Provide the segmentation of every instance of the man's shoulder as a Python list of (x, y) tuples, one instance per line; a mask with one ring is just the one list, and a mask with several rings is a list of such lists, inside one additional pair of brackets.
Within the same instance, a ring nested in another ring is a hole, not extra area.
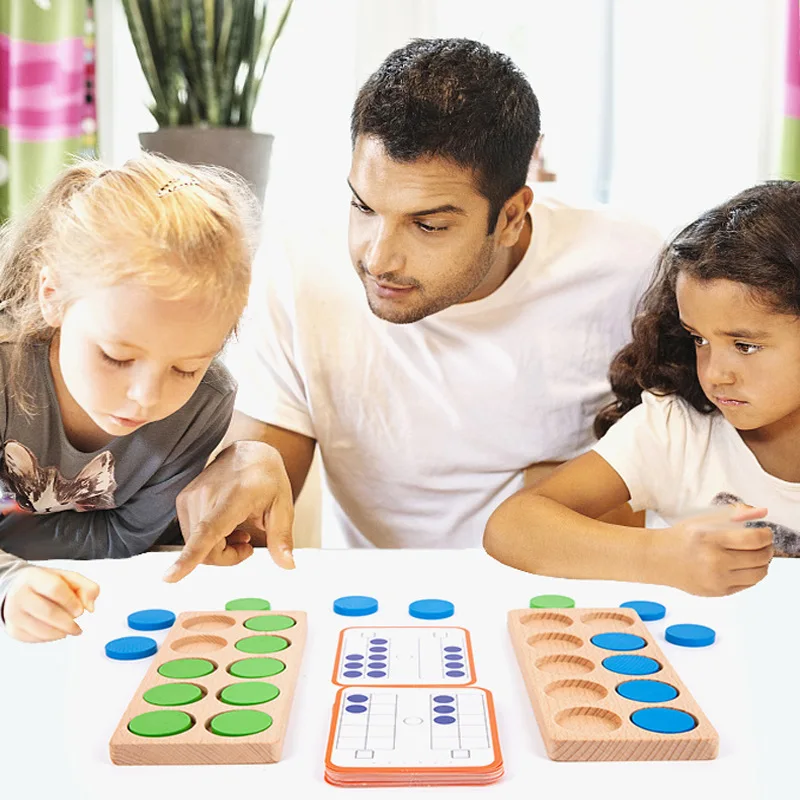
[(550, 250), (577, 253), (586, 250), (594, 254), (596, 261), (606, 261), (617, 270), (629, 267), (635, 270), (653, 266), (665, 242), (664, 236), (657, 228), (629, 212), (607, 205), (574, 205), (555, 199), (546, 198), (535, 202), (532, 211), (535, 231), (537, 215), (546, 218)]

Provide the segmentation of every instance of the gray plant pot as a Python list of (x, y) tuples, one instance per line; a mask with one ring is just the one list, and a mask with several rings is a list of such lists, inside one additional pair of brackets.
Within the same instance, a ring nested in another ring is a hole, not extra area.
[(215, 165), (230, 169), (243, 177), (251, 185), (262, 206), (267, 182), (270, 156), (274, 137), (270, 134), (257, 133), (245, 128), (228, 127), (206, 128), (190, 126), (176, 126), (138, 134), (140, 142), (144, 150), (162, 154), (175, 160), (191, 164)]

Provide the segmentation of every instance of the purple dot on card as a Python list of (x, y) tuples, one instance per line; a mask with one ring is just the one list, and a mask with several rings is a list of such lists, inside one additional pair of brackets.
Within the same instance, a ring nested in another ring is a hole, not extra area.
[(451, 696), (445, 695), (438, 695), (433, 698), (434, 703), (452, 703), (455, 699)]
[(367, 706), (355, 704), (353, 705), (346, 706), (346, 711), (352, 713), (363, 713), (367, 711)]
[(444, 646), (444, 651), (448, 653), (457, 653), (461, 652), (462, 647), (454, 646), (446, 646), (445, 648)]
[(386, 672), (384, 671), (380, 671), (375, 670), (367, 672), (367, 675), (372, 678), (382, 678), (386, 676)]
[(385, 665), (380, 663), (375, 663), (377, 664), (369, 664), (368, 667), (369, 670), (385, 671), (386, 667)]
[(352, 661), (357, 660), (363, 660), (364, 656), (360, 654), (352, 654), (345, 656), (346, 660)]
[(455, 708), (450, 705), (437, 705), (432, 709), (438, 714), (449, 714), (454, 712)]
[(441, 716), (434, 717), (434, 722), (438, 724), (444, 724), (442, 725), (451, 724), (456, 721), (454, 717), (445, 715)]
[(357, 678), (361, 677), (362, 673), (358, 671), (349, 670), (344, 672), (344, 676), (348, 678)]
[(379, 653), (375, 653), (370, 655), (370, 657), (369, 657), (371, 661), (384, 661), (387, 659), (387, 655)]
[(348, 700), (354, 703), (363, 703), (367, 701), (368, 697), (362, 694), (352, 694), (347, 697)]
[(459, 654), (447, 653), (444, 657), (447, 661), (458, 660), (458, 661), (462, 660), (462, 656)]
[(465, 676), (465, 672), (456, 670), (446, 671), (446, 677), (460, 678)]
[(387, 647), (381, 646), (379, 646), (369, 647), (370, 653), (386, 653), (388, 649)]
[(383, 638), (376, 638), (371, 640), (370, 639), (370, 644), (381, 645), (387, 644), (388, 640)]
[(350, 670), (359, 670), (363, 668), (363, 665), (357, 662), (353, 662), (355, 663), (349, 663), (345, 664), (345, 669)]
[(452, 662), (445, 665), (446, 668), (452, 670), (461, 670), (464, 668), (462, 663), (461, 663)]

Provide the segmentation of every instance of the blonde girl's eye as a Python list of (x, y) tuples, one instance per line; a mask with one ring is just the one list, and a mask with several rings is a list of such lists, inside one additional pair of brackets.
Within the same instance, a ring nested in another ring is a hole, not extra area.
[(103, 360), (107, 363), (111, 365), (119, 368), (123, 368), (128, 366), (133, 363), (133, 359), (123, 360), (118, 360), (111, 357), (100, 348), (100, 353)]
[(199, 370), (187, 371), (178, 369), (177, 367), (173, 367), (174, 372), (180, 377), (188, 379), (192, 379), (198, 374)]

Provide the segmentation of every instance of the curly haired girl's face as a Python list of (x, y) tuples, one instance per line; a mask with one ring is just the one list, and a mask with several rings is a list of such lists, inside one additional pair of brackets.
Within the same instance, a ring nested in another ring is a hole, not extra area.
[(720, 279), (703, 282), (682, 273), (677, 279), (676, 292), (681, 322), (695, 343), (697, 373), (703, 392), (733, 426), (742, 431), (784, 432), (789, 428), (800, 431), (800, 317), (775, 311), (758, 298), (749, 287), (739, 283)]

